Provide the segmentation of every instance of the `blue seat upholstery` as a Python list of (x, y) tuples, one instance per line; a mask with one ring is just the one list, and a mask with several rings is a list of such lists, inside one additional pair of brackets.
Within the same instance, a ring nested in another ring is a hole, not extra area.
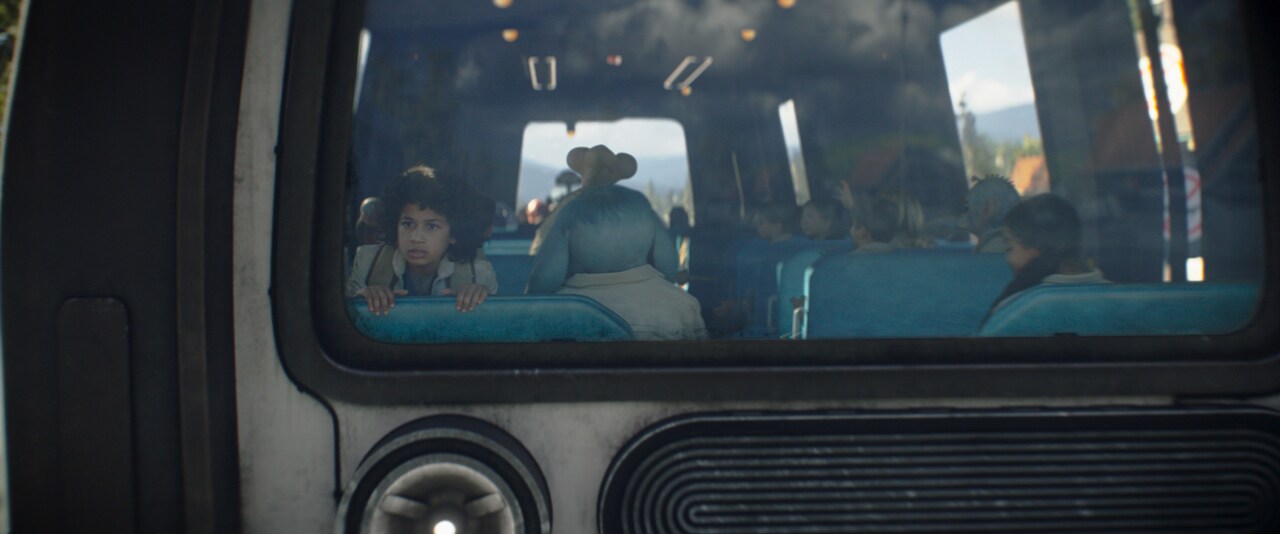
[(734, 251), (734, 297), (745, 297), (750, 295), (754, 286), (753, 280), (757, 279), (760, 271), (761, 260), (768, 245), (766, 241), (759, 239), (750, 239), (737, 244), (733, 247)]
[(517, 239), (505, 239), (496, 237), (485, 242), (483, 246), (484, 253), (488, 256), (529, 255), (529, 250), (531, 245), (532, 239), (523, 238)]
[(827, 256), (806, 271), (805, 338), (916, 337), (953, 337), (974, 335), (991, 304), (1013, 277), (1001, 255), (954, 251), (925, 250), (921, 251), (902, 251), (880, 254), (846, 254)]
[(1058, 334), (1099, 335), (1126, 335), (1169, 334), (1200, 335), (1229, 333), (1246, 325), (1257, 306), (1259, 295), (1257, 286), (1252, 284), (1181, 283), (1177, 284), (1129, 284), (1043, 285), (1031, 288), (1013, 297), (992, 315), (980, 332), (984, 336), (1037, 336)]
[(783, 259), (777, 266), (777, 294), (775, 315), (779, 333), (787, 335), (792, 332), (794, 315), (791, 298), (804, 296), (804, 283), (806, 270), (826, 254), (847, 253), (852, 249), (853, 245), (849, 239), (839, 241), (815, 241), (817, 247), (799, 251)]
[(449, 297), (404, 297), (397, 299), (395, 308), (386, 316), (372, 316), (363, 298), (348, 299), (348, 311), (357, 329), (374, 339), (395, 343), (518, 342), (560, 341), (599, 341), (632, 339), (633, 333), (628, 324), (619, 316), (590, 298), (573, 295), (548, 295), (544, 296), (491, 297), (472, 311), (464, 314), (456, 311), (454, 299)]
[(737, 258), (739, 278), (738, 283), (740, 296), (751, 298), (752, 313), (744, 335), (750, 337), (773, 337), (779, 332), (777, 318), (774, 316), (778, 300), (778, 265), (787, 258), (805, 251), (820, 250), (833, 245), (830, 241), (812, 241), (802, 237), (798, 237), (790, 240), (773, 243), (766, 243), (760, 240), (753, 241), (740, 250)]
[(498, 294), (505, 296), (523, 295), (532, 266), (534, 257), (526, 254), (520, 255), (494, 255), (486, 257), (494, 267), (499, 285)]

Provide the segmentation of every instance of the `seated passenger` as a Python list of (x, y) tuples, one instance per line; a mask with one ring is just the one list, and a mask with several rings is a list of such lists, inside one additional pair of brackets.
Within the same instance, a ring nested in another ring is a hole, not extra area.
[[(488, 261), (473, 258), (480, 244), (470, 234), (454, 236), (450, 221), (461, 222), (466, 216), (468, 199), (451, 199), (445, 188), (435, 180), (434, 171), (423, 165), (408, 170), (389, 184), (382, 198), (380, 227), (384, 229), (384, 243), (358, 247), (347, 286), (347, 295), (364, 297), (373, 315), (386, 315), (394, 307), (396, 296), (417, 295), (455, 295), (458, 311), (469, 312), (498, 290), (496, 274)], [(465, 275), (459, 272), (459, 263), (471, 264)]]
[(647, 340), (705, 339), (706, 331), (697, 300), (674, 285), (648, 262), (657, 247), (670, 247), (670, 241), (662, 224), (643, 194), (620, 186), (608, 185), (586, 189), (556, 217), (542, 249), (535, 260), (531, 279), (555, 273), (563, 283), (557, 294), (571, 294), (589, 297), (618, 314), (632, 327), (636, 339)]
[(899, 208), (893, 201), (887, 198), (877, 198), (870, 203), (867, 208), (854, 214), (854, 223), (850, 230), (851, 237), (856, 247), (850, 254), (880, 253), (890, 252), (898, 248), (892, 242), (900, 235), (898, 223), (899, 215)]
[(355, 239), (356, 237), (356, 247), (373, 244), (378, 244), (382, 242), (381, 239), (382, 230), (378, 227), (379, 213), (379, 206), (380, 200), (376, 197), (369, 197), (362, 200), (359, 210), (359, 218), (356, 224)]
[(895, 248), (930, 248), (935, 245), (934, 241), (925, 234), (924, 229), (925, 221), (923, 209), (917, 199), (912, 195), (904, 191), (882, 194), (883, 199), (888, 200), (895, 208), (895, 223), (897, 227), (896, 234), (890, 242)]
[[(537, 255), (542, 247), (547, 246), (547, 241), (565, 238), (565, 231), (555, 232), (556, 220), (578, 197), (594, 188), (609, 186), (634, 175), (637, 170), (635, 158), (622, 152), (615, 155), (607, 146), (599, 145), (591, 148), (576, 147), (567, 154), (566, 163), (581, 176), (582, 187), (560, 199), (556, 208), (538, 228), (530, 247), (530, 255)], [(678, 269), (675, 245), (664, 229), (652, 238), (655, 246), (648, 250), (648, 261), (668, 280), (675, 280)], [(565, 276), (552, 270), (538, 270), (535, 265), (525, 290), (526, 294), (548, 294), (557, 291), (563, 282)]]
[(812, 240), (841, 240), (847, 234), (850, 224), (848, 213), (839, 200), (831, 198), (814, 198), (804, 205), (801, 213), (800, 224), (802, 232), (806, 237)]
[(974, 251), (982, 253), (1003, 253), (1006, 249), (1002, 228), (1004, 220), (1008, 213), (1021, 200), (1017, 190), (1007, 178), (999, 176), (989, 176), (975, 181), (968, 193), (966, 202), (967, 206), (966, 221), (969, 231), (978, 238)]
[[(849, 232), (855, 247), (849, 254), (866, 254), (891, 252), (899, 248), (891, 243), (898, 235), (899, 206), (888, 198), (880, 197), (868, 202), (854, 200), (853, 205), (861, 207), (855, 211)], [(804, 306), (805, 296), (793, 296), (789, 298), (794, 310)]]
[(752, 220), (758, 236), (771, 244), (790, 240), (794, 238), (799, 222), (800, 216), (795, 204), (783, 202), (766, 204), (757, 210)]
[(1076, 210), (1064, 199), (1050, 192), (1028, 198), (1011, 209), (1004, 220), (1003, 237), (1006, 244), (1006, 260), (1014, 272), (1014, 278), (994, 302), (989, 315), (1018, 293), (1041, 284), (1086, 284), (1109, 283), (1097, 269), (1086, 269), (1080, 256), (1081, 224)]
[(578, 147), (571, 150), (566, 157), (566, 163), (578, 175), (581, 188), (571, 192), (556, 201), (554, 208), (538, 228), (530, 248), (530, 255), (536, 255), (546, 238), (546, 233), (560, 210), (587, 189), (605, 185), (611, 185), (635, 175), (638, 167), (635, 158), (629, 154), (623, 153), (616, 154), (605, 145), (597, 145), (591, 148)]

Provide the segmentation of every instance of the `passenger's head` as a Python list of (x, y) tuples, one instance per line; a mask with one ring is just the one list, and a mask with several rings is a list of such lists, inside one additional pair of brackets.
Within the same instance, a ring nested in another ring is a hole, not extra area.
[(384, 242), (394, 244), (411, 268), (433, 270), (437, 267), (454, 240), (452, 236), (450, 223), (455, 211), (449, 200), (446, 190), (436, 179), (432, 170), (424, 166), (417, 166), (409, 169), (390, 183), (382, 197), (380, 228), (385, 231)]
[(378, 210), (379, 210), (380, 199), (377, 197), (366, 197), (361, 203), (359, 211), (359, 220), (367, 224), (373, 225), (377, 224), (379, 216)]
[(690, 231), (690, 226), (688, 214), (683, 207), (675, 206), (668, 213), (668, 228), (672, 234), (687, 235)]
[(992, 229), (999, 228), (1010, 210), (1019, 202), (1020, 196), (1017, 190), (1007, 178), (1000, 176), (987, 176), (989, 177), (976, 179), (968, 193), (966, 202), (967, 206), (967, 222), (969, 230), (975, 234), (980, 235)]
[(1032, 196), (1018, 204), (1009, 211), (1004, 220), (1003, 232), (1006, 244), (1006, 260), (1015, 272), (1019, 272), (1031, 262), (1039, 258), (1051, 261), (1054, 272), (1068, 262), (1078, 262), (1081, 237), (1081, 222), (1075, 209), (1065, 199), (1050, 193)]
[(643, 194), (620, 186), (600, 186), (586, 191), (566, 206), (558, 218), (563, 217), (568, 221), (570, 265), (570, 272), (599, 273), (618, 272), (646, 264), (657, 233), (665, 234), (660, 221)]
[(597, 145), (591, 148), (583, 147), (578, 147), (571, 150), (566, 157), (566, 161), (570, 168), (580, 175), (582, 187), (587, 188), (605, 185), (610, 185), (634, 175), (637, 171), (637, 163), (634, 157), (625, 153), (615, 153), (604, 145)]
[(854, 222), (850, 230), (850, 234), (854, 243), (859, 246), (863, 246), (873, 243), (889, 243), (898, 235), (898, 206), (891, 200), (887, 198), (876, 198), (869, 203), (865, 209), (858, 210), (854, 215)]
[(752, 221), (757, 232), (758, 236), (770, 242), (774, 242), (791, 237), (795, 232), (799, 222), (799, 211), (795, 204), (780, 202), (767, 204), (758, 209), (753, 217)]
[(547, 203), (542, 198), (534, 198), (527, 203), (525, 210), (525, 221), (531, 225), (540, 225), (550, 213), (550, 209)]
[(589, 274), (619, 272), (651, 263), (666, 276), (674, 276), (675, 268), (674, 244), (643, 194), (620, 186), (610, 185), (584, 189), (575, 200), (566, 204), (552, 220), (548, 236), (536, 255), (526, 291), (531, 294), (553, 293), (562, 287), (567, 277), (579, 273)]
[(824, 197), (811, 199), (802, 209), (800, 221), (800, 226), (803, 234), (810, 239), (817, 240), (824, 240), (841, 239), (848, 230), (849, 224), (848, 213), (841, 202), (837, 199)]
[(895, 238), (900, 245), (904, 247), (913, 248), (927, 245), (928, 240), (924, 235), (924, 212), (917, 198), (905, 191), (887, 193), (881, 197), (892, 203), (895, 208), (895, 223), (897, 227)]
[(358, 219), (355, 226), (355, 243), (359, 246), (382, 243), (385, 234), (379, 226), (382, 218), (380, 207), (381, 202), (378, 197), (368, 197), (361, 202)]

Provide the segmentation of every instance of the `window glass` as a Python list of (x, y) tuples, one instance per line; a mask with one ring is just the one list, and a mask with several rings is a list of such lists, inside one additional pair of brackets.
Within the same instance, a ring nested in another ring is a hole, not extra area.
[(358, 57), (347, 208), (350, 240), (346, 289), (355, 325), (371, 337), (397, 343), (664, 340), (836, 339), (995, 336), (1226, 334), (1246, 326), (1257, 303), (1264, 265), (1256, 125), (1238, 7), (1232, 3), (1134, 0), (1043, 0), (749, 1), (618, 0), (451, 2), (367, 0), (363, 31), (347, 36)]

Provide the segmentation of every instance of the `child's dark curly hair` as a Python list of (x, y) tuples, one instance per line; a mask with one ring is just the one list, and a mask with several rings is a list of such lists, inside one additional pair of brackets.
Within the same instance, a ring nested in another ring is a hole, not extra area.
[(450, 247), (448, 252), (451, 260), (464, 262), (473, 260), (486, 239), (486, 235), (493, 222), (497, 204), (492, 198), (464, 184), (459, 184), (453, 190), (452, 197), (457, 208), (457, 216), (451, 218), (451, 237), (456, 241)]
[(415, 204), (424, 209), (430, 209), (444, 216), (450, 227), (450, 237), (452, 242), (447, 252), (449, 260), (457, 262), (472, 261), (483, 242), (494, 211), (494, 201), (464, 184), (447, 185), (437, 178), (437, 172), (429, 166), (417, 165), (408, 169), (387, 186), (380, 205), (379, 224), (384, 233), (384, 243), (397, 243), (398, 220), (405, 205)]

